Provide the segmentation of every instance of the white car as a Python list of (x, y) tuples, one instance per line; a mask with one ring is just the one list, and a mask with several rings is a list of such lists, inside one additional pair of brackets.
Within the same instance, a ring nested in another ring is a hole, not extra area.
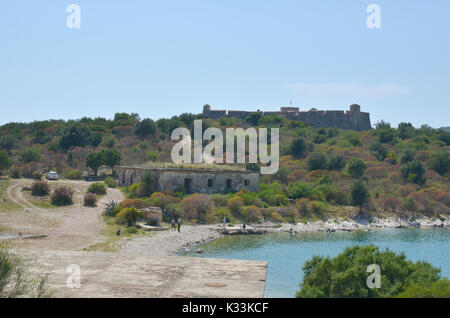
[(55, 171), (51, 171), (47, 173), (46, 178), (48, 180), (58, 180), (59, 176), (57, 172)]

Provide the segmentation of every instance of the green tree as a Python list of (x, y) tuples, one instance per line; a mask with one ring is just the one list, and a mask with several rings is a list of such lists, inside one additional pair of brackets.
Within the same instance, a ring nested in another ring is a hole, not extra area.
[(393, 141), (395, 137), (395, 130), (391, 128), (384, 128), (386, 129), (381, 129), (378, 133), (378, 135), (380, 142), (385, 143), (387, 143)]
[(404, 178), (408, 180), (410, 182), (415, 183), (421, 185), (425, 183), (424, 175), (425, 173), (425, 169), (423, 165), (420, 161), (416, 160), (409, 162), (401, 166), (401, 172)]
[(382, 120), (378, 121), (375, 125), (375, 126), (377, 130), (390, 129), (391, 127), (390, 123), (384, 120)]
[[(397, 254), (389, 250), (381, 251), (374, 245), (367, 246), (355, 246), (346, 248), (343, 252), (333, 258), (320, 256), (314, 256), (303, 265), (304, 276), (301, 286), (301, 290), (297, 292), (296, 297), (352, 297), (359, 298), (394, 297), (409, 290), (415, 283), (424, 286), (429, 286), (440, 281), (440, 270), (425, 262), (414, 262), (407, 260), (404, 253)], [(367, 283), (368, 276), (367, 269), (370, 264), (379, 265), (381, 272), (380, 288), (368, 288)], [(449, 284), (445, 282), (435, 288), (431, 289), (434, 296), (434, 290), (438, 289), (437, 295), (442, 295), (441, 290), (446, 288)], [(450, 296), (447, 292), (446, 297)]]
[(400, 160), (401, 162), (401, 164), (405, 164), (411, 161), (414, 161), (415, 159), (415, 151), (409, 147), (402, 152)]
[(298, 182), (290, 183), (287, 188), (287, 191), (289, 198), (295, 199), (300, 198), (307, 198), (312, 194), (314, 193), (314, 188), (311, 184), (303, 182), (297, 181)]
[(148, 119), (143, 119), (143, 120), (137, 123), (135, 130), (135, 135), (140, 136), (138, 137), (143, 137), (147, 136), (152, 135), (156, 132), (156, 127), (154, 122), (152, 119), (146, 118)]
[(103, 165), (104, 163), (103, 153), (90, 153), (86, 158), (86, 166), (94, 170), (96, 176), (98, 173), (98, 171), (99, 167)]
[(367, 165), (360, 159), (352, 159), (349, 164), (347, 168), (348, 173), (353, 177), (351, 178), (358, 178), (363, 176), (365, 169), (366, 171)]
[(397, 133), (398, 137), (404, 140), (405, 139), (407, 139), (413, 137), (414, 133), (414, 128), (411, 123), (407, 123), (403, 122), (401, 124), (400, 122), (398, 126)]
[(439, 151), (432, 155), (429, 166), (438, 173), (443, 176), (449, 171), (450, 167), (450, 151)]
[(352, 185), (351, 190), (351, 201), (352, 205), (361, 207), (360, 208), (360, 213), (362, 213), (362, 206), (367, 202), (368, 202), (370, 196), (367, 188), (364, 183), (360, 180), (358, 180)]
[(383, 161), (386, 157), (387, 153), (387, 149), (379, 142), (374, 142), (376, 143), (372, 143), (369, 148), (371, 153), (380, 161)]
[(258, 112), (254, 112), (256, 113), (252, 113), (245, 118), (245, 120), (249, 123), (254, 126), (258, 126), (259, 124), (260, 119), (262, 115)]
[(40, 155), (39, 151), (35, 148), (27, 148), (29, 149), (25, 149), (19, 156), (19, 160), (25, 163), (34, 162), (39, 162), (40, 160)]
[(103, 164), (104, 164), (109, 167), (113, 170), (114, 166), (118, 164), (119, 164), (122, 159), (122, 157), (121, 152), (115, 149), (109, 149), (107, 150), (103, 150), (100, 152), (103, 158)]
[(328, 162), (325, 154), (321, 152), (313, 152), (308, 159), (307, 163), (308, 169), (309, 171), (316, 170), (324, 170), (328, 168)]
[(290, 146), (290, 152), (293, 156), (297, 157), (301, 157), (307, 149), (308, 148), (306, 143), (304, 139), (300, 137), (294, 139)]
[(17, 142), (16, 138), (10, 135), (4, 135), (0, 137), (0, 148), (7, 151), (8, 154), (11, 155), (11, 151), (15, 146)]
[(95, 153), (96, 146), (97, 147), (101, 144), (102, 140), (102, 135), (97, 133), (98, 134), (93, 134), (90, 139), (90, 144), (93, 148)]
[(91, 131), (85, 125), (78, 123), (73, 123), (75, 124), (70, 124), (63, 130), (61, 138), (59, 142), (59, 147), (64, 150), (66, 150), (72, 147), (78, 146), (83, 147), (89, 143), (91, 135)]
[(344, 156), (338, 154), (334, 154), (330, 156), (328, 162), (328, 169), (331, 170), (335, 170), (339, 171), (341, 170), (346, 166), (346, 162)]
[(9, 157), (5, 151), (0, 151), (0, 175), (2, 175), (4, 169), (5, 170), (6, 170), (10, 168), (12, 164), (12, 160)]
[(408, 286), (406, 290), (395, 296), (398, 298), (450, 298), (450, 279), (444, 278), (437, 281), (430, 283), (414, 283)]

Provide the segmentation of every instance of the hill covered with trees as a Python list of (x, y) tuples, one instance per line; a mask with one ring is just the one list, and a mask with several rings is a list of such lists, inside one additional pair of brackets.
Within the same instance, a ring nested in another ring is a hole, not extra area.
[[(214, 119), (203, 119), (203, 129), (210, 127), (275, 127), (280, 128), (280, 167), (277, 174), (262, 176), (259, 193), (240, 192), (214, 195), (175, 193), (154, 193), (146, 182), (151, 182), (151, 177), (124, 190), (130, 198), (129, 206), (139, 205), (145, 202), (160, 206), (171, 215), (181, 214), (195, 222), (216, 222), (226, 216), (229, 220), (237, 219), (255, 223), (263, 218), (279, 222), (296, 222), (304, 219), (334, 216), (349, 216), (349, 211), (374, 215), (392, 214), (411, 215), (422, 214), (435, 217), (450, 214), (450, 184), (449, 179), (450, 155), (450, 132), (425, 126), (418, 129), (406, 122), (393, 127), (386, 121), (377, 122), (375, 129), (363, 132), (333, 128), (315, 129), (302, 122), (293, 121), (277, 116), (259, 116), (253, 113), (244, 120), (230, 118)], [(133, 165), (149, 162), (170, 162), (170, 152), (175, 142), (170, 140), (171, 131), (178, 127), (186, 127), (192, 130), (194, 119), (201, 119), (201, 115), (186, 113), (167, 119), (140, 119), (138, 114), (116, 113), (114, 119), (96, 118), (83, 118), (79, 120), (51, 120), (28, 123), (9, 123), (0, 127), (0, 172), (13, 178), (23, 177), (31, 179), (36, 172), (43, 173), (52, 169), (67, 178), (74, 179), (97, 172), (104, 165), (112, 169), (116, 164)], [(258, 165), (248, 164), (246, 169), (259, 170)]]

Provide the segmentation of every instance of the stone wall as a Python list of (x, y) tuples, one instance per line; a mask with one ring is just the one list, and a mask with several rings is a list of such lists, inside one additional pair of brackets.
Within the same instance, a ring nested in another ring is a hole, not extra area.
[(203, 107), (203, 114), (204, 118), (209, 118), (216, 119), (224, 117), (232, 117), (241, 119), (245, 119), (249, 115), (253, 113), (259, 113), (264, 116), (277, 115), (293, 120), (305, 122), (311, 126), (317, 128), (323, 128), (334, 127), (342, 129), (350, 129), (362, 131), (371, 129), (370, 115), (368, 113), (360, 111), (360, 106), (356, 104), (350, 105), (350, 110), (345, 112), (342, 110), (333, 111), (335, 110), (318, 110), (312, 109), (309, 111), (300, 111), (298, 107), (281, 107), (279, 111), (268, 111), (264, 112), (258, 111), (254, 112), (250, 111), (233, 111), (219, 110), (221, 111), (212, 110), (208, 104)]
[(253, 192), (259, 192), (259, 172), (240, 171), (191, 169), (159, 168), (143, 168), (118, 166), (117, 171), (119, 178), (119, 182), (120, 186), (129, 186), (134, 183), (139, 182), (141, 178), (147, 170), (151, 170), (155, 175), (158, 181), (158, 191), (166, 191), (164, 190), (178, 191), (183, 187), (187, 193), (206, 193), (210, 194), (217, 193), (225, 193), (229, 191), (238, 191), (243, 188)]

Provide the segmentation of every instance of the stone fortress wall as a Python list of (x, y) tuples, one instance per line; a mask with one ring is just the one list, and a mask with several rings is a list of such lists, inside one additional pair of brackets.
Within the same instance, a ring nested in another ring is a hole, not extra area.
[(117, 169), (120, 187), (129, 186), (140, 181), (141, 177), (144, 175), (146, 171), (151, 170), (155, 175), (157, 179), (157, 191), (164, 191), (168, 190), (175, 191), (179, 191), (182, 187), (188, 193), (205, 193), (212, 194), (217, 193), (236, 192), (244, 188), (252, 192), (259, 192), (259, 172), (224, 170), (190, 169), (168, 168), (155, 168), (135, 167), (119, 166)]
[(342, 129), (351, 129), (359, 131), (362, 131), (371, 129), (370, 115), (369, 113), (360, 111), (360, 106), (353, 103), (348, 111), (338, 110), (317, 110), (314, 108), (308, 111), (300, 111), (298, 107), (280, 107), (280, 111), (267, 111), (263, 112), (258, 110), (256, 111), (211, 110), (210, 105), (203, 105), (203, 117), (206, 118), (218, 119), (224, 117), (229, 118), (233, 117), (235, 118), (244, 119), (249, 115), (253, 113), (259, 113), (264, 116), (272, 116), (270, 115), (282, 116), (288, 119), (304, 122), (315, 128), (323, 128), (334, 127)]

